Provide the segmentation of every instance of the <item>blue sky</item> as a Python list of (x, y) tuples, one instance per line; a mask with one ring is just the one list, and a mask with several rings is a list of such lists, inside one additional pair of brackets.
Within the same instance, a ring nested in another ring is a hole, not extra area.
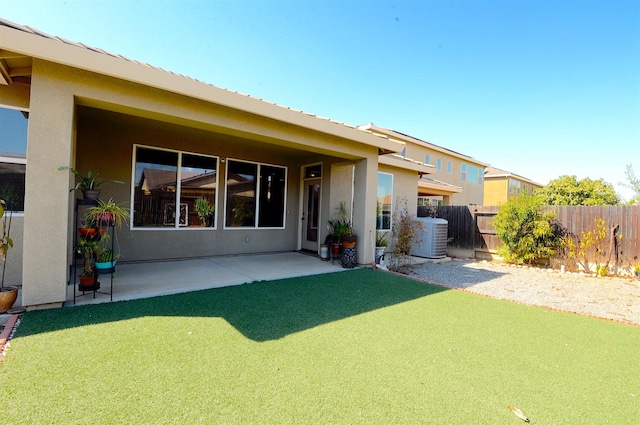
[(504, 0), (425, 0), (419, 1), (365, 0), (147, 1), (0, 0), (0, 17), (50, 33), (101, 48), (219, 86), (351, 124), (371, 123), (409, 134), (543, 183), (566, 174), (595, 179), (602, 178), (626, 198), (631, 195), (617, 183), (625, 182), (625, 166), (630, 163), (640, 175), (640, 1)]

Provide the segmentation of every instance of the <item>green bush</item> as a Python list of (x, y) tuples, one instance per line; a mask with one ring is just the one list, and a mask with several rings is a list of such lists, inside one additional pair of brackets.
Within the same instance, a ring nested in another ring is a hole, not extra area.
[(511, 199), (501, 207), (493, 223), (498, 237), (504, 245), (498, 252), (506, 261), (519, 264), (524, 263), (532, 263), (550, 259), (563, 244), (564, 236), (566, 232), (557, 220), (554, 211), (544, 209), (540, 198), (523, 195)]

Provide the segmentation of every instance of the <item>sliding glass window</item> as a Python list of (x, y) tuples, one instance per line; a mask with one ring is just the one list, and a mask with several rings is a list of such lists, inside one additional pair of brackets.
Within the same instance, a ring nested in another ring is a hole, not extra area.
[(377, 199), (376, 226), (376, 230), (391, 230), (392, 214), (393, 182), (393, 175), (388, 173), (378, 172)]
[(267, 165), (236, 160), (228, 160), (227, 164), (225, 222), (225, 226), (231, 228), (237, 227), (284, 228), (284, 220), (286, 189), (286, 167)]
[(0, 198), (6, 202), (7, 209), (11, 211), (20, 212), (24, 211), (27, 135), (28, 121), (28, 112), (0, 107)]
[(135, 171), (133, 213), (133, 228), (190, 228), (215, 227), (215, 215), (217, 184), (217, 157), (186, 153), (175, 151), (136, 146), (135, 151)]

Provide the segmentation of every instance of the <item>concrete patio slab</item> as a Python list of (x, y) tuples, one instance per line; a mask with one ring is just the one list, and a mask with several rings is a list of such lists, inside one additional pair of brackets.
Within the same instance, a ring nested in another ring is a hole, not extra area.
[[(254, 281), (271, 280), (333, 272), (345, 270), (338, 263), (334, 264), (328, 261), (322, 261), (319, 257), (296, 252), (284, 252), (280, 253), (226, 256), (174, 261), (118, 264), (114, 274), (113, 289), (113, 301), (129, 300), (213, 288), (249, 283)], [(88, 292), (84, 293), (77, 291), (77, 286), (69, 285), (66, 305), (74, 305), (74, 289), (76, 290), (75, 305), (102, 303), (110, 301), (110, 295), (102, 293), (110, 291), (110, 275), (100, 275), (101, 288), (99, 293)]]

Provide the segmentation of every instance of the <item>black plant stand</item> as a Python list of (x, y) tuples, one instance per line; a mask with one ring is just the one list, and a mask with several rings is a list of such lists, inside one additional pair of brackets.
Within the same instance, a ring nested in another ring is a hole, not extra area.
[[(78, 239), (86, 236), (79, 235), (78, 228), (78, 223), (79, 211), (91, 206), (97, 205), (97, 200), (76, 199), (75, 206), (75, 222), (74, 245), (73, 279), (74, 305), (76, 302), (76, 298), (92, 294), (94, 299), (98, 293), (110, 296), (110, 301), (113, 301), (113, 284), (115, 267), (101, 273), (110, 275), (110, 281), (109, 292), (105, 292), (106, 290), (100, 291), (101, 283), (98, 281), (99, 275), (95, 274), (94, 284), (91, 286), (81, 286), (79, 280), (77, 279), (78, 275), (79, 266), (84, 267), (84, 258), (79, 262), (79, 254), (76, 250)], [(114, 250), (114, 231), (115, 227), (113, 223), (109, 223), (107, 232), (110, 232), (111, 244), (111, 249)]]

